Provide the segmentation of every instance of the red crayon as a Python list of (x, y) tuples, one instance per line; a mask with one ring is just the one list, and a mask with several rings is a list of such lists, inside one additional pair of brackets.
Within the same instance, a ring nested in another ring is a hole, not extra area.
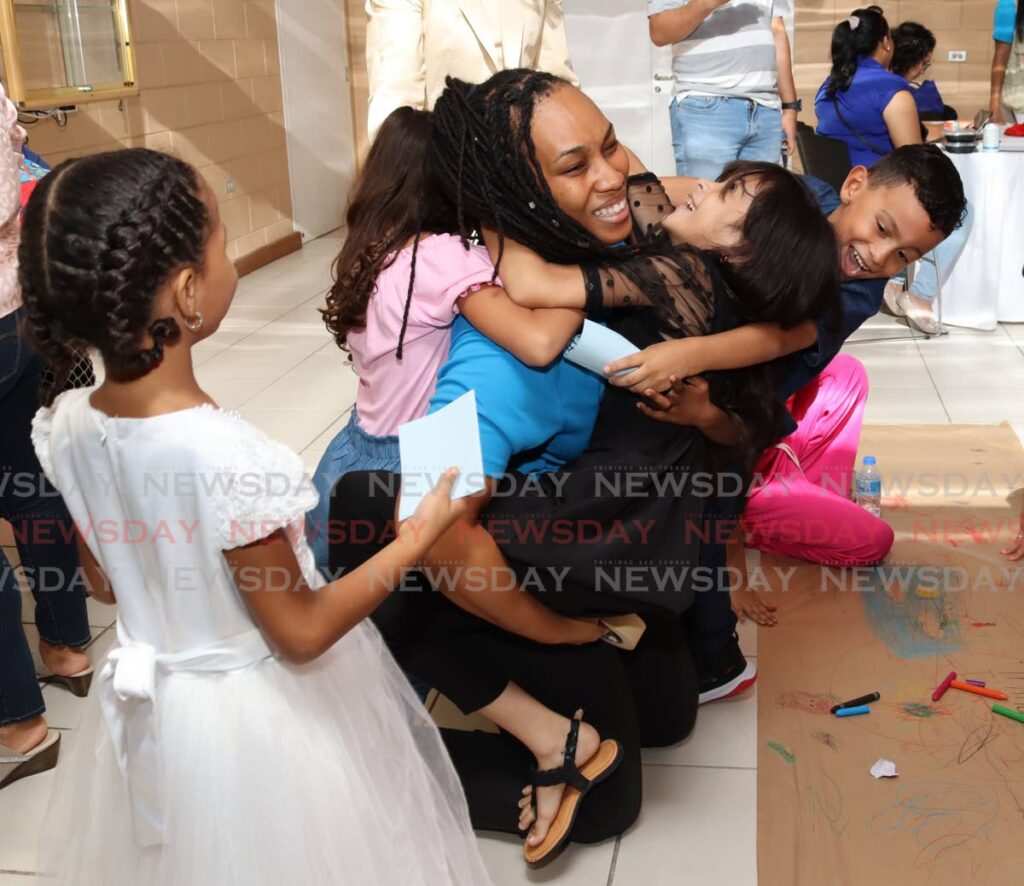
[(957, 676), (956, 672), (950, 672), (934, 692), (932, 698), (933, 701), (938, 701), (948, 689)]

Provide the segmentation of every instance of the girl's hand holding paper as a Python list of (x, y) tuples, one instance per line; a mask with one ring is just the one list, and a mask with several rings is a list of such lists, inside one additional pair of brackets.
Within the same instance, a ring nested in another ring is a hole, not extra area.
[(398, 515), (399, 522), (413, 516), (421, 502), (428, 496), (448, 470), (454, 467), (459, 472), (452, 485), (451, 499), (459, 499), (485, 489), (485, 481), (475, 393), (471, 390), (434, 413), (402, 425), (399, 429), (399, 443), (402, 472), (402, 484)]

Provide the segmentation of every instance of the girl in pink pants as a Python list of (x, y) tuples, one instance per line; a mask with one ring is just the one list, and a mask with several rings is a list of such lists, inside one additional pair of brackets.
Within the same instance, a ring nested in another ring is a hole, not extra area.
[(850, 489), (868, 389), (867, 374), (861, 362), (850, 355), (838, 354), (818, 377), (793, 395), (788, 406), (799, 428), (761, 457), (742, 520), (748, 545), (765, 552), (778, 553), (828, 566), (861, 566), (878, 564), (887, 556), (895, 538), (891, 527), (850, 500)]

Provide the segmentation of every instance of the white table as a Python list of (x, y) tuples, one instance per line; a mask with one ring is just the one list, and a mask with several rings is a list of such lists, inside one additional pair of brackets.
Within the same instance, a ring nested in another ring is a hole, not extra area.
[(958, 261), (941, 291), (941, 317), (944, 324), (988, 330), (995, 329), (998, 322), (1024, 322), (1024, 162), (1024, 151), (981, 152), (971, 154), (949, 154), (961, 175), (974, 218), (973, 227)]

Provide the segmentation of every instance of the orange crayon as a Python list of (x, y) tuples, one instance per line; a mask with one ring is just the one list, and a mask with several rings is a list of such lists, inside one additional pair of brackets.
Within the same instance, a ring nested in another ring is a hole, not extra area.
[(961, 681), (953, 680), (950, 684), (951, 688), (957, 689), (970, 692), (987, 697), (999, 700), (1008, 700), (1008, 695), (999, 691), (983, 687), (977, 687)]

